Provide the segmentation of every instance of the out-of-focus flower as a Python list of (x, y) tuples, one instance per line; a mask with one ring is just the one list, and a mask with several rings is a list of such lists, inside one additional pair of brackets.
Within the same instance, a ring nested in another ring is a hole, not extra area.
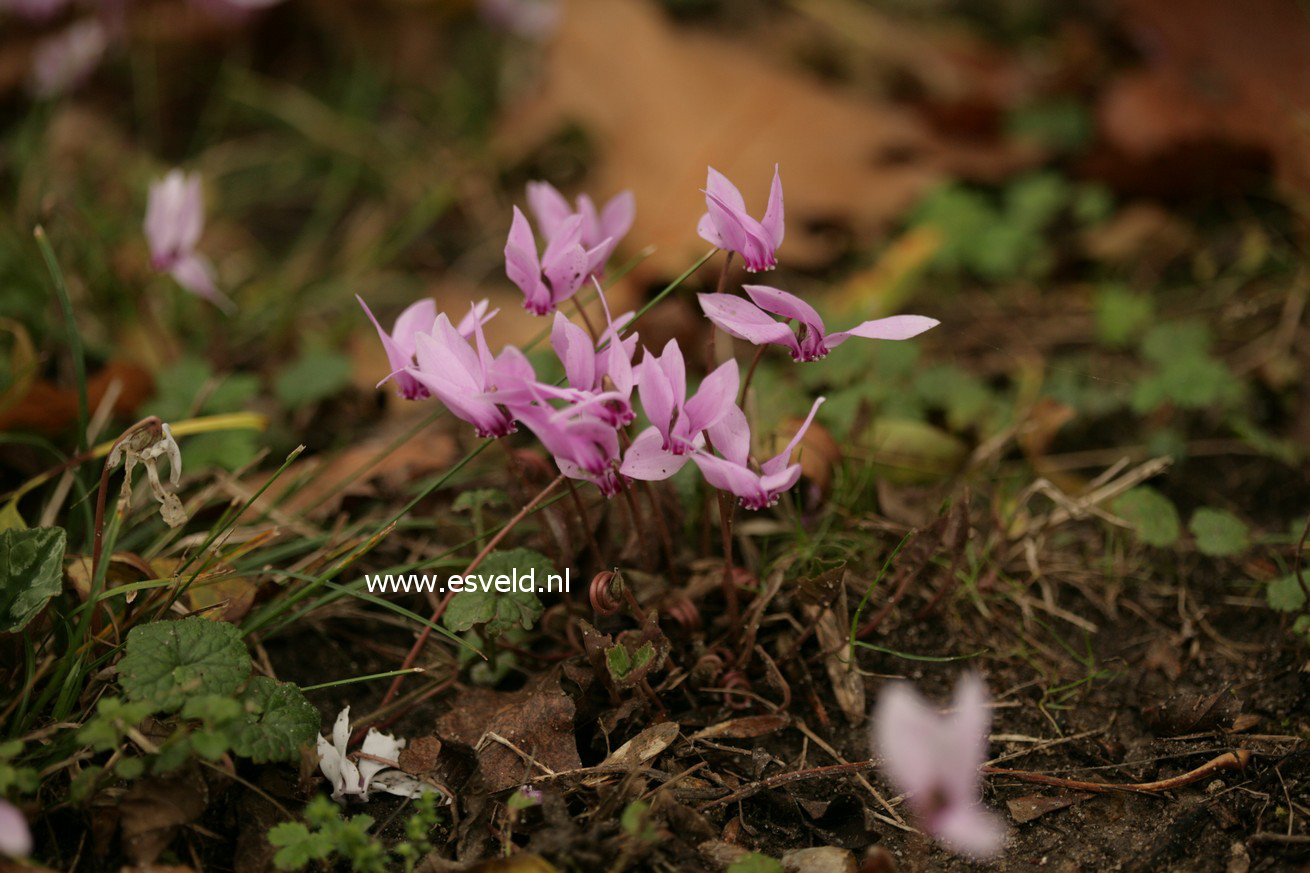
[(783, 241), (784, 229), (783, 193), (778, 169), (776, 165), (765, 214), (758, 222), (748, 214), (741, 193), (726, 177), (711, 167), (708, 171), (707, 185), (705, 189), (707, 212), (699, 221), (698, 232), (701, 237), (719, 248), (735, 252), (743, 257), (747, 270), (751, 272), (773, 269), (776, 265), (776, 251)]
[(758, 465), (758, 473), (749, 460), (750, 438), (749, 425), (743, 412), (735, 405), (731, 406), (721, 420), (707, 431), (718, 456), (702, 450), (693, 453), (690, 458), (698, 467), (707, 482), (714, 487), (734, 494), (745, 509), (757, 510), (776, 504), (781, 494), (795, 485), (801, 474), (801, 464), (790, 462), (792, 451), (804, 436), (824, 398), (820, 397), (814, 403), (805, 421), (782, 452)]
[(45, 20), (54, 16), (69, 4), (69, 0), (0, 0), (0, 13), (15, 15), (37, 21)]
[(529, 182), (527, 186), (527, 201), (546, 240), (551, 240), (569, 217), (576, 214), (582, 217), (580, 243), (591, 252), (590, 272), (594, 275), (601, 272), (614, 249), (631, 228), (635, 217), (635, 198), (631, 191), (625, 190), (609, 200), (600, 212), (587, 194), (578, 194), (576, 210), (571, 208), (562, 194), (548, 182)]
[(512, 391), (535, 378), (531, 365), (517, 348), (507, 347), (495, 359), (489, 352), (480, 320), (473, 319), (474, 346), (453, 326), (445, 313), (439, 313), (430, 333), (416, 333), (416, 365), (405, 370), (441, 401), (458, 417), (474, 425), (475, 431), (480, 437), (500, 437), (516, 431), (513, 418), (498, 402), (495, 394), (501, 387)]
[(953, 851), (979, 859), (995, 855), (1003, 846), (1004, 830), (998, 819), (981, 806), (980, 769), (986, 757), (990, 719), (985, 685), (978, 675), (965, 675), (956, 686), (952, 713), (942, 716), (907, 683), (892, 684), (882, 690), (874, 715), (871, 737), (888, 776), (900, 791), (905, 792), (922, 828)]
[[(787, 347), (796, 361), (812, 361), (820, 359), (851, 337), (894, 340), (909, 339), (937, 325), (937, 319), (915, 315), (902, 315), (867, 321), (847, 330), (828, 334), (818, 312), (799, 297), (769, 286), (747, 285), (743, 287), (751, 301), (730, 294), (718, 293), (697, 295), (705, 315), (716, 325), (731, 335), (758, 345), (777, 344)], [(768, 312), (799, 322), (799, 333), (794, 333), (790, 327), (776, 320)]]
[(557, 0), (478, 0), (478, 9), (486, 22), (522, 38), (535, 41), (543, 41), (551, 36), (557, 28), (560, 15), (560, 10)]
[(564, 219), (549, 239), (544, 254), (538, 258), (535, 236), (528, 221), (516, 205), (513, 209), (513, 219), (505, 250), (507, 275), (525, 294), (524, 306), (535, 314), (542, 315), (554, 310), (558, 304), (573, 296), (592, 271), (592, 264), (600, 248), (609, 244), (608, 240), (590, 251), (582, 245), (582, 216), (574, 214)]
[(29, 826), (21, 811), (4, 799), (0, 799), (0, 855), (14, 858), (25, 857), (31, 853), (33, 842)]
[(124, 477), (120, 497), (120, 510), (127, 510), (132, 494), (132, 475), (138, 463), (146, 469), (150, 490), (160, 505), (160, 517), (171, 527), (176, 527), (185, 522), (187, 518), (183, 505), (175, 493), (165, 488), (157, 468), (158, 459), (165, 458), (169, 463), (169, 480), (174, 489), (180, 482), (182, 460), (179, 446), (173, 436), (169, 425), (155, 420), (156, 424), (140, 427), (115, 444), (107, 460), (110, 469), (124, 463)]
[(232, 19), (241, 19), (255, 12), (284, 2), (284, 0), (191, 0), (192, 4), (199, 7), (216, 16)]
[(233, 302), (215, 286), (213, 266), (207, 258), (195, 250), (204, 228), (204, 203), (201, 179), (198, 173), (186, 173), (175, 168), (162, 179), (151, 184), (144, 226), (154, 269), (169, 273), (184, 288), (230, 312), (234, 307)]
[[(437, 315), (435, 302), (429, 298), (421, 300), (407, 307), (397, 318), (390, 335), (383, 329), (363, 299), (357, 294), (357, 299), (377, 331), (393, 371), (378, 383), (379, 387), (389, 380), (395, 380), (398, 394), (405, 399), (417, 399), (429, 396), (429, 390), (407, 370), (414, 366), (418, 334), (433, 331)], [(488, 312), (489, 302), (485, 298), (475, 304), (473, 308), (456, 327), (457, 332), (466, 339), (472, 336), (477, 324), (484, 324), (497, 314), (499, 310)]]
[(353, 796), (365, 801), (369, 799), (370, 789), (378, 789), (397, 796), (415, 798), (424, 792), (436, 789), (395, 768), (394, 763), (407, 741), (370, 728), (362, 744), (358, 764), (348, 757), (348, 745), (350, 734), (349, 707), (345, 707), (334, 723), (331, 741), (321, 735), (317, 741), (320, 770), (333, 786), (332, 798), (340, 802)]
[(30, 91), (38, 98), (52, 98), (70, 91), (88, 77), (100, 63), (109, 45), (109, 34), (103, 23), (95, 18), (85, 18), (70, 25), (61, 32), (40, 42), (36, 47), (31, 68)]

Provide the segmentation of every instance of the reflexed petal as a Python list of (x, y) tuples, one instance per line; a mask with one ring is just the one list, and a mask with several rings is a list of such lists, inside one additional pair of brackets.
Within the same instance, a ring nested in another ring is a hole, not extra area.
[(750, 448), (750, 435), (749, 424), (743, 411), (734, 402), (724, 413), (718, 422), (706, 429), (715, 449), (727, 460), (742, 467), (746, 465)]
[[(434, 334), (418, 334), (416, 350), (417, 366), (413, 374), (429, 387), (439, 385), (444, 392), (456, 391), (471, 395), (484, 389), (483, 381), (476, 377), (479, 367), (476, 354), (460, 336), (451, 327), (450, 332), (457, 338), (460, 350), (456, 351), (442, 334), (434, 328)], [(444, 313), (438, 316), (438, 326), (445, 317)]]
[[(399, 371), (403, 370), (412, 364), (412, 350), (408, 355), (381, 326), (362, 297), (356, 295), (357, 300), (374, 326), (382, 343), (390, 365), (393, 372), (383, 382), (393, 377)], [(415, 346), (417, 341), (415, 337)]]
[(550, 183), (542, 181), (527, 182), (526, 193), (528, 204), (545, 238), (549, 240), (554, 237), (559, 227), (573, 212), (564, 196)]
[(202, 255), (192, 252), (176, 262), (170, 271), (170, 275), (185, 289), (209, 301), (229, 313), (234, 312), (236, 308), (232, 300), (220, 291), (215, 284), (212, 264)]
[(909, 684), (900, 682), (886, 685), (880, 693), (875, 712), (873, 732), (877, 753), (882, 756), (885, 770), (898, 788), (909, 795), (932, 792), (938, 786), (939, 756), (949, 753), (950, 738), (943, 728), (941, 717)]
[(873, 339), (900, 340), (912, 338), (938, 325), (939, 321), (929, 317), (914, 315), (902, 315), (867, 321), (848, 330), (834, 333), (827, 337), (827, 344), (830, 349), (836, 347), (850, 337), (854, 336)]
[(767, 206), (761, 224), (768, 236), (772, 246), (775, 250), (783, 243), (785, 229), (784, 224), (783, 195), (778, 166), (775, 164), (775, 174), (772, 182)]
[(578, 390), (592, 390), (596, 383), (595, 363), (596, 355), (592, 340), (585, 330), (569, 321), (562, 313), (556, 312), (551, 334), (552, 347), (564, 367), (569, 384)]
[(713, 487), (733, 494), (742, 500), (754, 503), (759, 501), (764, 497), (760, 484), (759, 477), (747, 468), (724, 459), (702, 452), (695, 452), (690, 455), (707, 482)]
[(659, 364), (658, 360), (646, 350), (639, 368), (638, 391), (642, 406), (648, 419), (668, 443), (676, 405), (673, 388), (664, 369)]
[(625, 453), (619, 473), (634, 479), (650, 481), (660, 481), (668, 478), (680, 470), (687, 462), (689, 455), (675, 455), (663, 448), (663, 439), (656, 428), (652, 427), (645, 430), (635, 438)]
[[(0, 797), (0, 855), (12, 858), (21, 858), (30, 854), (33, 847), (33, 841), (29, 825), (22, 812), (12, 804)], [(18, 865), (13, 865), (13, 869), (29, 869)]]
[(536, 242), (531, 227), (523, 213), (515, 206), (513, 210), (513, 218), (505, 249), (507, 277), (526, 294), (531, 296), (536, 288), (540, 284), (541, 268), (537, 253)]
[(811, 424), (821, 404), (825, 401), (825, 397), (818, 397), (812, 405), (807, 417), (784, 450), (761, 465), (762, 472), (767, 475), (776, 472), (789, 462), (792, 451), (801, 440)]
[(749, 301), (732, 294), (698, 294), (698, 299), (705, 314), (713, 323), (732, 336), (760, 345), (767, 344), (778, 344), (787, 347), (795, 357), (800, 355), (800, 347), (793, 330), (785, 324), (779, 322)]
[(618, 241), (624, 238), (630, 230), (635, 219), (635, 197), (632, 191), (624, 190), (609, 200), (602, 211), (600, 217), (600, 235)]
[(719, 232), (711, 215), (707, 212), (698, 220), (697, 231), (699, 236), (717, 248), (726, 250), (730, 247)]
[(717, 423), (735, 403), (740, 382), (737, 361), (730, 359), (717, 368), (703, 380), (695, 396), (688, 400), (684, 408), (685, 415), (679, 422), (689, 437)]
[(476, 327), (484, 325), (499, 313), (499, 309), (488, 311), (490, 305), (489, 300), (485, 298), (473, 304), (469, 313), (464, 316), (456, 327), (458, 333), (465, 338), (471, 337), (474, 333)]
[(943, 844), (957, 852), (979, 861), (993, 856), (1003, 848), (1005, 839), (1005, 828), (997, 817), (988, 812), (977, 802), (951, 807), (946, 813), (935, 818), (930, 828), (933, 835), (940, 839)]
[(794, 319), (807, 325), (822, 336), (824, 330), (824, 323), (816, 310), (802, 299), (792, 294), (770, 286), (756, 285), (744, 285), (743, 289), (758, 307), (787, 319)]
[(710, 166), (707, 174), (706, 193), (719, 199), (729, 211), (734, 211), (743, 216), (747, 215), (744, 199), (738, 188), (721, 173)]
[(416, 342), (416, 334), (432, 331), (435, 324), (437, 313), (435, 301), (430, 298), (424, 298), (408, 306), (397, 318), (392, 333), (392, 338), (397, 347), (404, 353), (407, 360), (412, 357)]

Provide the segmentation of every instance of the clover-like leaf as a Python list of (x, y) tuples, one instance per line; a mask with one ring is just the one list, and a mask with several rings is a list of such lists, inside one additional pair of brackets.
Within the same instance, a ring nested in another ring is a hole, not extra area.
[(251, 670), (251, 661), (239, 631), (235, 626), (198, 617), (191, 617), (177, 621), (164, 621), (136, 627), (128, 635), (125, 654), (119, 664), (119, 683), (132, 701), (153, 701), (160, 709), (175, 710), (191, 697), (210, 694), (233, 695), (243, 685)]
[(49, 527), (25, 530), (11, 528), (0, 531), (0, 632), (15, 632), (27, 625), (62, 588), (62, 567), (66, 546), (66, 533), (62, 528)]
[(1134, 527), (1138, 539), (1145, 544), (1158, 547), (1166, 547), (1175, 543), (1181, 534), (1181, 526), (1177, 511), (1170, 500), (1154, 489), (1147, 486), (1139, 486), (1126, 492), (1113, 501), (1112, 510)]
[(1203, 507), (1196, 510), (1189, 523), (1189, 528), (1195, 539), (1198, 550), (1207, 555), (1216, 557), (1236, 555), (1246, 550), (1250, 543), (1248, 527), (1242, 520), (1229, 511), (1208, 507)]
[(256, 676), (240, 698), (245, 708), (244, 716), (227, 724), (225, 730), (234, 752), (257, 763), (295, 760), (300, 748), (313, 742), (318, 734), (320, 715), (294, 684), (276, 682), (266, 677)]

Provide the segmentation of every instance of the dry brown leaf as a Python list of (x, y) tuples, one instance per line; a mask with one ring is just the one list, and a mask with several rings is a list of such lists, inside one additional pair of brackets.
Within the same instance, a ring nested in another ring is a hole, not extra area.
[(123, 850), (136, 864), (151, 865), (169, 845), (180, 828), (196, 820), (204, 811), (208, 802), (208, 789), (202, 776), (195, 770), (168, 777), (149, 777), (136, 781), (124, 794), (119, 807)]
[(833, 608), (821, 609), (808, 605), (804, 609), (807, 619), (814, 622), (815, 634), (821, 649), (832, 654), (825, 656), (824, 663), (838, 704), (850, 724), (859, 724), (864, 720), (867, 710), (864, 682), (850, 654), (848, 643), (849, 622), (839, 621)]
[(855, 856), (850, 850), (831, 846), (821, 846), (790, 851), (784, 854), (781, 859), (782, 866), (787, 873), (856, 873), (857, 867)]
[[(1099, 107), (1100, 129), (1112, 145), (1134, 159), (1159, 162), (1180, 151), (1223, 145), (1267, 154), (1282, 189), (1302, 195), (1310, 193), (1310, 127), (1305, 122), (1310, 110), (1310, 24), (1299, 4), (1285, 0), (1248, 0), (1239, 4), (1221, 0), (1119, 0), (1118, 5), (1126, 31), (1138, 37), (1146, 62), (1145, 67), (1124, 76), (1106, 92)], [(1193, 190), (1197, 180), (1192, 173), (1180, 180)]]
[(601, 197), (631, 187), (639, 206), (629, 245), (658, 247), (647, 266), (663, 274), (678, 272), (707, 247), (694, 230), (704, 208), (706, 166), (711, 164), (738, 183), (750, 208), (761, 212), (775, 163), (779, 164), (786, 194), (787, 236), (780, 255), (787, 264), (815, 265), (834, 255), (833, 235), (820, 231), (820, 225), (846, 224), (862, 239), (881, 229), (941, 177), (951, 152), (908, 110), (857, 98), (791, 71), (747, 45), (673, 25), (654, 4), (637, 0), (564, 0), (561, 27), (547, 52), (541, 91), (505, 115), (496, 141), (499, 152), (520, 157), (571, 122), (584, 127), (599, 159), (587, 188)]
[(1066, 796), (1028, 795), (1008, 800), (1007, 805), (1011, 816), (1015, 823), (1020, 824), (1026, 823), (1054, 811), (1066, 808), (1093, 796), (1089, 794), (1075, 794)]
[(790, 717), (772, 714), (733, 719), (708, 726), (688, 737), (688, 742), (706, 739), (732, 738), (736, 739), (753, 738), (772, 733), (789, 725)]
[[(0, 414), (0, 431), (27, 430), (46, 435), (56, 435), (76, 425), (78, 418), (78, 391), (72, 387), (64, 387), (44, 379), (34, 379), (23, 397)], [(97, 409), (114, 380), (122, 383), (121, 391), (113, 405), (114, 415), (128, 418), (153, 391), (153, 380), (149, 373), (137, 365), (124, 361), (112, 361), (87, 379), (87, 398), (89, 409)]]
[[(486, 791), (492, 793), (516, 786), (547, 771), (560, 772), (582, 768), (577, 749), (574, 723), (575, 707), (571, 698), (560, 689), (558, 671), (534, 676), (525, 687), (515, 692), (501, 692), (473, 687), (460, 693), (452, 710), (437, 720), (437, 731), (443, 738), (474, 748)], [(495, 734), (515, 747), (490, 737)]]

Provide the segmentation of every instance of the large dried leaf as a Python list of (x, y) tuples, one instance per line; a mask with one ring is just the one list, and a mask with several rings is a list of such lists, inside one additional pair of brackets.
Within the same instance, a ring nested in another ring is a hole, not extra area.
[(658, 246), (650, 265), (674, 273), (707, 246), (695, 235), (696, 221), (704, 211), (705, 168), (711, 164), (738, 183), (750, 207), (761, 213), (775, 163), (780, 165), (786, 196), (787, 234), (781, 254), (789, 264), (813, 264), (833, 255), (831, 237), (817, 230), (822, 223), (848, 224), (861, 237), (883, 227), (940, 177), (945, 151), (922, 122), (907, 110), (858, 99), (784, 68), (776, 58), (719, 37), (675, 27), (654, 4), (637, 0), (564, 0), (561, 26), (547, 53), (542, 90), (505, 116), (497, 145), (508, 155), (521, 155), (571, 122), (582, 126), (594, 143), (598, 161), (587, 188), (605, 196), (628, 187), (635, 192), (638, 208), (629, 244)]

